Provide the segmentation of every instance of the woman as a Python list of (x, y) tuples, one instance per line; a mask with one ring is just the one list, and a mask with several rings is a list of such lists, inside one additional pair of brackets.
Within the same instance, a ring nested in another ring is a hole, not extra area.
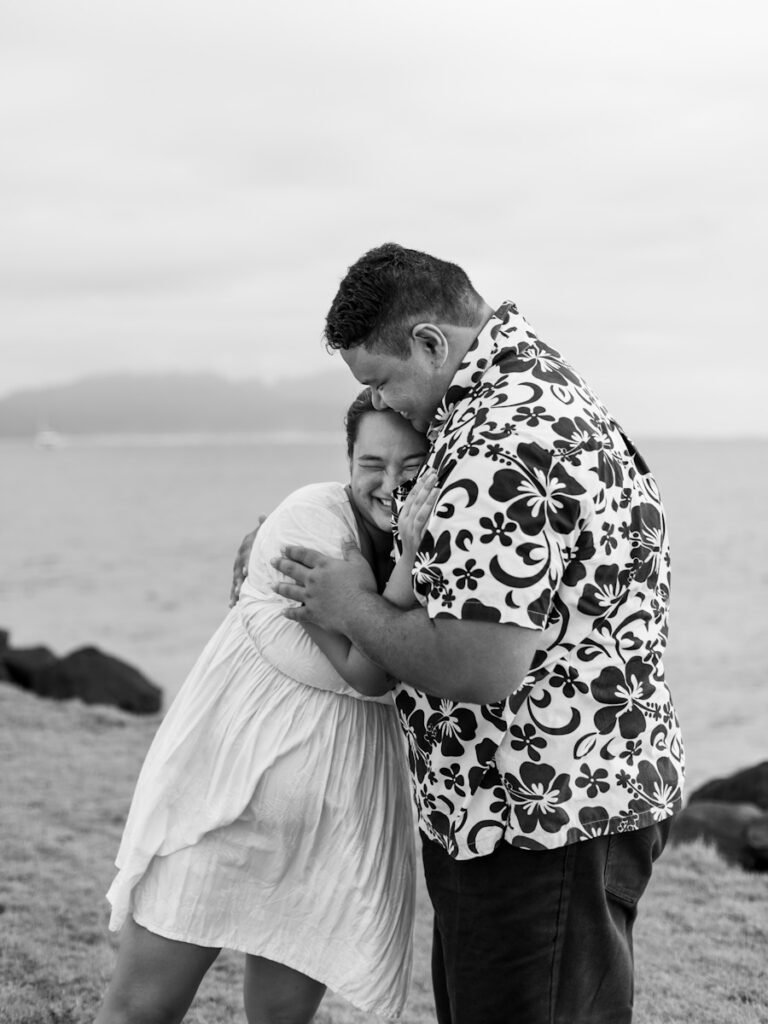
[[(313, 484), (290, 495), (262, 525), (252, 551), (240, 599), (206, 647), (160, 727), (142, 768), (117, 859), (119, 872), (109, 892), (112, 929), (124, 928), (116, 969), (95, 1024), (151, 1024), (181, 1021), (204, 975), (223, 946), (246, 952), (244, 999), (249, 1024), (303, 1024), (312, 1018), (328, 985), (362, 1010), (396, 1020), (402, 1011), (410, 975), (414, 880), (412, 811), (390, 680), (342, 637), (289, 621), (271, 586), (280, 575), (269, 564), (285, 543), (305, 543), (338, 556), (345, 542), (356, 541), (382, 584), (391, 569), (390, 508), (393, 488), (418, 473), (426, 452), (426, 440), (395, 413), (374, 411), (367, 389), (351, 405), (346, 421), (351, 484)], [(416, 548), (435, 498), (429, 477), (414, 488), (398, 522), (404, 552), (382, 593), (404, 607), (413, 603), (410, 579)]]

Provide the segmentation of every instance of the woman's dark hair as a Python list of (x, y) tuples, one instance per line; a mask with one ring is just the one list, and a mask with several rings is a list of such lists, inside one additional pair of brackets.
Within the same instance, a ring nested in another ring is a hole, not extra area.
[(344, 423), (346, 432), (347, 450), (348, 457), (351, 459), (359, 428), (359, 422), (366, 413), (375, 411), (373, 404), (371, 389), (367, 387), (358, 394), (349, 407), (345, 416)]

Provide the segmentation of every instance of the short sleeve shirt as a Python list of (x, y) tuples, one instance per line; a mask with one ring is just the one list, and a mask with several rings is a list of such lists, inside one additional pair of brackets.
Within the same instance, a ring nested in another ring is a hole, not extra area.
[(396, 701), (405, 736), (421, 830), (459, 860), (489, 853), (502, 841), (530, 849), (550, 849), (598, 835), (638, 829), (671, 816), (681, 806), (684, 757), (678, 720), (665, 681), (663, 657), (668, 631), (670, 563), (665, 517), (657, 485), (641, 455), (577, 372), (558, 353), (541, 342), (512, 303), (505, 303), (488, 322), (459, 367), (430, 428), (431, 447), (426, 466), (437, 470), (440, 494), (417, 557), (413, 580), (415, 594), (431, 618), (474, 619), (529, 628), (539, 632), (539, 644), (527, 677), (506, 700), (482, 706), (432, 697), (405, 683), (397, 686)]

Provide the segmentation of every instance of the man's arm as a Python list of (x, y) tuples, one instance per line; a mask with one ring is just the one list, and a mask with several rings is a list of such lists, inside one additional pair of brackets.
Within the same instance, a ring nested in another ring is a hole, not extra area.
[(539, 641), (539, 632), (512, 624), (501, 624), (474, 620), (430, 619), (424, 609), (402, 610), (391, 605), (371, 589), (366, 564), (350, 552), (345, 560), (332, 559), (302, 547), (287, 547), (283, 558), (274, 560), (273, 565), (296, 582), (276, 584), (276, 592), (302, 603), (302, 607), (288, 609), (285, 614), (299, 621), (309, 621), (344, 634), (370, 659), (381, 666), (391, 675), (435, 696), (472, 703), (490, 703), (506, 698), (518, 688), (527, 674)]

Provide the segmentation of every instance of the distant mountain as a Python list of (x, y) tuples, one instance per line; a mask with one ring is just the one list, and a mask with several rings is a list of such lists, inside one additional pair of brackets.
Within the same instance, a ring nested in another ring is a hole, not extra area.
[(141, 433), (240, 432), (280, 430), (341, 430), (344, 410), (360, 388), (348, 373), (330, 371), (310, 377), (284, 380), (271, 385), (255, 380), (230, 381), (213, 374), (121, 374), (86, 378), (64, 385), (16, 392), (0, 399), (0, 436), (13, 437), (33, 436), (43, 428), (63, 435)]

